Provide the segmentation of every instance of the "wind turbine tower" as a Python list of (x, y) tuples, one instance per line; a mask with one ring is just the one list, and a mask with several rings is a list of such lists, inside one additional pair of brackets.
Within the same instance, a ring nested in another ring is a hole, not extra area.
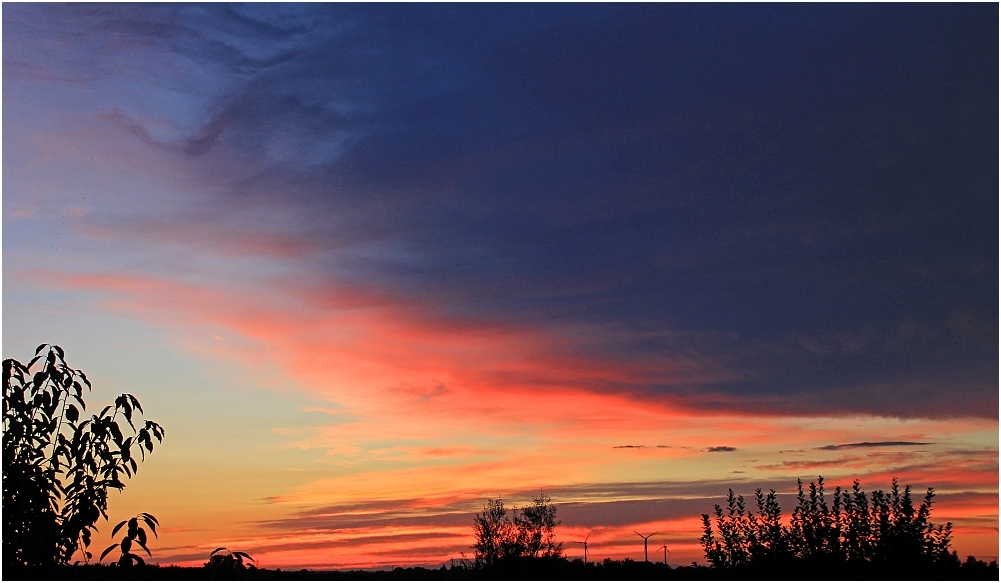
[(645, 536), (641, 534), (636, 531), (633, 531), (644, 540), (644, 548), (645, 562), (649, 562), (648, 553), (648, 539), (659, 532), (655, 532)]
[(594, 532), (592, 531), (587, 535), (583, 541), (572, 541), (572, 542), (583, 545), (584, 553), (584, 560), (585, 566), (587, 563), (587, 548), (588, 544), (587, 542), (590, 536)]
[(658, 550), (663, 549), (664, 551), (664, 564), (667, 565), (667, 555), (670, 551), (668, 549), (666, 544), (659, 548)]

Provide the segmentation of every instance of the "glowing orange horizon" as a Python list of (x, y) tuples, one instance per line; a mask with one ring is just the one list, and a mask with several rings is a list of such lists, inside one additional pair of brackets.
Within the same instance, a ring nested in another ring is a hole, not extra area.
[[(956, 546), (966, 553), (988, 556), (992, 539), (987, 525), (996, 524), (997, 450), (986, 445), (997, 430), (996, 422), (983, 419), (890, 419), (859, 415), (795, 415), (758, 409), (742, 414), (736, 405), (707, 410), (700, 404), (675, 397), (658, 399), (643, 391), (610, 391), (608, 386), (641, 386), (647, 382), (696, 383), (729, 378), (711, 371), (712, 363), (691, 361), (627, 362), (582, 355), (572, 333), (438, 317), (413, 304), (351, 287), (321, 294), (277, 294), (275, 289), (229, 291), (173, 280), (117, 274), (103, 276), (37, 271), (17, 275), (48, 285), (103, 294), (105, 308), (173, 329), (176, 341), (197, 355), (241, 365), (242, 374), (256, 382), (292, 382), (298, 391), (328, 404), (300, 409), (331, 421), (275, 429), (271, 435), (282, 442), (272, 455), (296, 451), (312, 456), (310, 477), (268, 497), (251, 521), (233, 525), (234, 511), (221, 510), (216, 519), (230, 526), (208, 526), (193, 508), (213, 504), (212, 500), (173, 501), (176, 510), (160, 517), (165, 524), (201, 524), (196, 530), (165, 531), (155, 560), (184, 565), (201, 565), (207, 552), (218, 546), (250, 551), (263, 567), (357, 568), (415, 564), (435, 565), (470, 553), (472, 515), (486, 498), (519, 496), (543, 488), (553, 493), (582, 484), (686, 483), (694, 474), (717, 486), (700, 490), (701, 509), (612, 525), (574, 523), (563, 526), (564, 541), (594, 530), (592, 558), (637, 558), (633, 530), (663, 532), (674, 564), (701, 560), (699, 515), (724, 496), (728, 484), (746, 496), (767, 483), (791, 493), (797, 478), (827, 477), (830, 492), (858, 477), (866, 490), (888, 488), (891, 477), (916, 486), (916, 497), (930, 484), (941, 494), (932, 520), (956, 522)], [(661, 499), (682, 504), (692, 495), (614, 492), (588, 485), (595, 492), (554, 499), (557, 504), (608, 504)], [(177, 493), (147, 484), (126, 490), (123, 507), (138, 507), (138, 498), (171, 500)], [(890, 439), (931, 443), (925, 447), (824, 449), (829, 446)]]

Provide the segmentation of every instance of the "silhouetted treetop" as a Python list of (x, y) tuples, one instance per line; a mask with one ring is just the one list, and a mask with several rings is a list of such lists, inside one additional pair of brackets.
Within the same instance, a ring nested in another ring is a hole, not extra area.
[(476, 542), (474, 546), (476, 566), (489, 566), (502, 559), (518, 557), (529, 558), (558, 557), (562, 555), (563, 544), (555, 539), (555, 529), (561, 523), (556, 518), (556, 509), (549, 496), (541, 494), (533, 499), (532, 504), (523, 509), (513, 508), (510, 518), (501, 499), (488, 500), (483, 509), (483, 513), (474, 516), (474, 532), (476, 536)]

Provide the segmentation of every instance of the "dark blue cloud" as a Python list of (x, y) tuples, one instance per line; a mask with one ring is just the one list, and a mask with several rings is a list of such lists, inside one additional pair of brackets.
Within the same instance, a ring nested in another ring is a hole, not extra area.
[[(311, 262), (321, 273), (345, 270), (452, 316), (601, 331), (598, 352), (624, 361), (682, 356), (726, 372), (728, 381), (685, 386), (665, 382), (603, 388), (682, 396), (699, 406), (782, 411), (866, 411), (888, 415), (996, 415), (998, 334), (998, 30), (996, 5), (905, 6), (449, 5), (301, 5), (13, 6), (5, 11), (4, 20), (53, 32), (71, 11), (77, 29), (106, 35), (93, 44), (98, 63), (129, 42), (189, 60), (219, 78), (197, 128), (176, 143), (177, 155), (207, 160), (222, 146), (255, 161), (260, 171), (215, 205), (234, 208), (261, 201), (309, 210), (304, 231), (319, 250)], [(322, 252), (375, 242), (400, 252), (347, 259)], [(5, 54), (20, 63), (31, 56), (11, 51), (17, 31), (5, 39)], [(71, 75), (54, 64), (45, 75)]]

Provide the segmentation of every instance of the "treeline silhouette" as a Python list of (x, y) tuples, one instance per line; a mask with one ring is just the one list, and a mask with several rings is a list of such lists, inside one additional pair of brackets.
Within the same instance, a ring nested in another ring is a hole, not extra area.
[(990, 565), (972, 558), (955, 570), (945, 573), (930, 573), (913, 576), (890, 572), (881, 577), (817, 571), (807, 573), (777, 572), (756, 576), (704, 566), (688, 566), (668, 567), (662, 563), (608, 559), (586, 565), (579, 559), (554, 558), (518, 559), (511, 565), (503, 561), (485, 570), (458, 564), (448, 565), (437, 568), (413, 567), (374, 571), (352, 570), (336, 571), (252, 568), (230, 570), (211, 570), (205, 567), (182, 567), (147, 564), (124, 568), (117, 565), (98, 564), (72, 566), (64, 565), (36, 571), (23, 578), (39, 580), (229, 580), (305, 580), (309, 581), (338, 580), (451, 580), (459, 581), (496, 580), (692, 580), (706, 581), (738, 579), (806, 580), (898, 579), (998, 580), (998, 570), (995, 562)]
[(971, 557), (963, 564), (951, 548), (952, 524), (934, 525), (930, 520), (934, 491), (930, 487), (920, 505), (915, 506), (910, 485), (901, 489), (895, 478), (888, 492), (877, 490), (867, 495), (856, 480), (850, 490), (836, 489), (830, 499), (825, 491), (824, 478), (820, 477), (805, 490), (802, 481), (798, 481), (797, 503), (786, 526), (775, 490), (765, 494), (759, 488), (754, 496), (758, 512), (748, 511), (743, 497), (729, 490), (725, 509), (714, 504), (715, 530), (710, 513), (702, 516), (704, 532), (700, 540), (709, 566), (692, 565), (672, 568), (665, 564), (630, 560), (587, 563), (579, 559), (567, 560), (555, 538), (556, 508), (548, 496), (534, 497), (532, 505), (523, 510), (514, 509), (510, 518), (501, 500), (489, 500), (474, 520), (475, 559), (457, 563), (469, 573), (454, 573), (442, 578), (520, 579), (649, 579), (672, 580), (750, 579), (918, 579), (997, 580), (997, 561), (988, 564)]

